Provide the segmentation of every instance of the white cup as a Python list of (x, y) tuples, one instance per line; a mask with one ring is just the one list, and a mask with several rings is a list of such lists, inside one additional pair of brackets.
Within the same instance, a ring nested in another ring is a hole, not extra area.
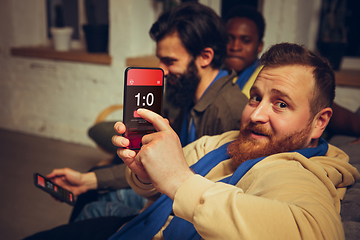
[(70, 47), (71, 35), (72, 37), (73, 32), (73, 28), (71, 27), (61, 27), (63, 28), (52, 27), (50, 30), (52, 37), (55, 50), (60, 51), (69, 51)]

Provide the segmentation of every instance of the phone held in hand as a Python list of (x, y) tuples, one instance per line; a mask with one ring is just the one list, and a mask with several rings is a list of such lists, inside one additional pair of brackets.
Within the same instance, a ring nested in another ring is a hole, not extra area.
[(156, 131), (152, 124), (139, 116), (136, 111), (140, 108), (148, 109), (162, 116), (163, 102), (164, 80), (164, 71), (160, 68), (148, 68), (130, 67), (125, 70), (124, 87), (124, 95), (123, 122), (126, 127), (126, 132), (124, 133), (124, 137), (128, 138), (130, 142), (129, 148), (133, 150), (137, 150), (141, 148), (141, 139), (146, 134), (152, 133)]
[(67, 203), (71, 205), (75, 205), (75, 201), (74, 194), (71, 192), (59, 186), (43, 176), (38, 173), (34, 173), (34, 182), (35, 186), (45, 191), (53, 196), (58, 199)]

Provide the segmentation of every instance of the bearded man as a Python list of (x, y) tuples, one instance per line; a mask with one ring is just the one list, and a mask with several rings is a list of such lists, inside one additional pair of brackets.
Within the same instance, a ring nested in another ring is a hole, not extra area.
[(195, 3), (185, 3), (164, 14), (155, 22), (150, 30), (150, 35), (156, 42), (156, 54), (160, 61), (159, 67), (163, 68), (166, 78), (166, 99), (172, 108), (180, 108), (180, 112), (176, 117), (172, 126), (179, 136), (182, 144), (184, 146), (204, 135), (216, 135), (226, 131), (239, 129), (241, 113), (247, 102), (246, 96), (242, 94), (240, 88), (232, 81), (236, 76), (235, 71), (220, 68), (224, 62), (226, 55), (226, 49), (228, 38), (224, 23), (212, 9), (203, 5)]
[[(138, 114), (153, 124), (159, 132), (145, 136), (142, 140), (143, 146), (138, 153), (126, 148), (129, 142), (121, 136), (114, 136), (113, 143), (120, 148), (119, 155), (128, 166), (127, 179), (134, 191), (143, 196), (150, 197), (162, 192), (161, 197), (134, 219), (122, 227), (111, 239), (254, 239), (345, 239), (340, 216), (340, 200), (343, 196), (347, 187), (360, 177), (358, 171), (348, 163), (348, 156), (338, 148), (330, 145), (320, 138), (332, 115), (331, 108), (335, 93), (334, 75), (327, 61), (296, 44), (283, 43), (272, 46), (261, 58), (260, 63), (264, 65), (250, 91), (250, 99), (242, 114), (240, 131), (232, 131), (216, 136), (205, 136), (182, 149), (177, 135), (170, 127), (167, 120), (156, 114), (144, 109), (138, 110)], [(125, 132), (125, 126), (120, 121), (114, 126), (119, 134)]]

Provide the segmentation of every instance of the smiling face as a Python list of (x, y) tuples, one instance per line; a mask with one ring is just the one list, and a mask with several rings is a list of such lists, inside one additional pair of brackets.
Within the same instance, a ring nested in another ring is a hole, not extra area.
[(165, 74), (167, 83), (166, 86), (166, 99), (173, 107), (185, 107), (194, 103), (197, 88), (201, 79), (199, 75), (195, 60), (192, 57), (185, 48), (176, 32), (175, 33), (165, 37), (157, 43), (157, 48), (156, 53), (160, 61), (159, 67), (163, 69)]
[(159, 67), (163, 69), (166, 77), (170, 73), (179, 76), (186, 72), (188, 65), (193, 58), (188, 52), (182, 43), (179, 37), (177, 32), (173, 33), (173, 34), (166, 36), (161, 40), (157, 44), (156, 50), (156, 54), (160, 61)]
[(315, 83), (311, 67), (296, 65), (273, 68), (266, 67), (261, 71), (250, 91), (250, 98), (248, 103), (243, 112), (241, 123), (241, 128), (239, 138), (230, 149), (230, 155), (241, 163), (241, 161), (262, 156), (266, 156), (277, 153), (291, 151), (304, 148), (311, 147), (311, 140), (318, 136), (313, 133), (314, 125), (313, 116), (310, 111), (310, 100), (313, 95), (313, 91)]
[[(249, 102), (245, 108), (242, 117), (242, 125), (250, 123), (258, 124), (268, 131), (272, 133), (272, 140), (289, 135), (304, 129), (309, 121), (311, 116), (310, 109), (310, 97), (312, 96), (314, 87), (314, 79), (312, 75), (312, 68), (303, 66), (294, 65), (275, 68), (264, 68), (260, 73), (250, 91), (250, 98)], [(254, 133), (250, 133), (251, 138), (260, 142), (269, 142), (269, 137)]]
[(233, 69), (239, 73), (252, 64), (257, 58), (258, 54), (262, 51), (263, 47), (263, 42), (259, 42), (259, 37), (257, 27), (254, 21), (247, 18), (241, 17), (236, 17), (229, 20), (226, 24), (226, 29), (229, 35), (229, 42), (227, 46), (227, 56), (225, 62), (228, 67)]

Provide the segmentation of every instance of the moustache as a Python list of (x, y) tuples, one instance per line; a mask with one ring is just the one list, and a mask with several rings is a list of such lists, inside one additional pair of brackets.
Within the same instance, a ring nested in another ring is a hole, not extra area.
[(268, 129), (267, 129), (263, 126), (262, 125), (250, 122), (246, 125), (242, 127), (240, 132), (244, 132), (244, 134), (248, 134), (253, 133), (259, 135), (268, 136), (266, 137), (272, 138), (274, 134), (272, 130)]

